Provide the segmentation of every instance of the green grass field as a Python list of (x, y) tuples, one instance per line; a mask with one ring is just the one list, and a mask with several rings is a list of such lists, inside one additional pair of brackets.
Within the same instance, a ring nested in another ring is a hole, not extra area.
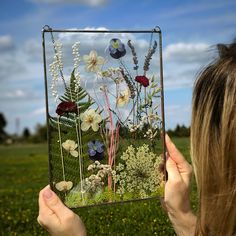
[[(0, 178), (0, 235), (48, 235), (37, 223), (38, 205), (38, 193), (48, 182), (47, 149), (46, 144), (35, 145), (27, 144), (29, 145), (0, 146), (0, 161), (1, 165)], [(94, 236), (97, 235), (134, 235), (138, 236), (151, 235), (175, 235), (172, 227), (166, 215), (163, 211), (158, 200), (147, 201), (128, 203), (118, 205), (94, 207), (76, 209), (75, 212), (81, 216), (88, 230), (88, 235)], [(189, 140), (186, 138), (173, 139), (177, 146), (189, 160)], [(192, 199), (193, 207), (196, 208), (196, 187), (193, 183)]]

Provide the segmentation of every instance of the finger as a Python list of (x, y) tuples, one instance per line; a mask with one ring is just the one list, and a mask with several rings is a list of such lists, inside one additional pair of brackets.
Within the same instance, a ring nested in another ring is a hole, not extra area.
[(73, 212), (65, 206), (59, 198), (50, 188), (46, 188), (43, 192), (42, 194), (44, 199), (44, 201), (47, 206), (52, 212), (56, 214), (56, 215), (60, 221), (64, 221), (62, 220), (69, 217)]
[(181, 176), (179, 172), (178, 168), (175, 162), (176, 161), (174, 161), (169, 157), (168, 156), (166, 163), (166, 170), (168, 174), (168, 181), (177, 181), (181, 180)]
[(44, 200), (43, 193), (46, 189), (50, 188), (50, 186), (48, 185), (40, 191), (39, 196), (38, 202), (39, 206), (39, 215), (49, 215), (53, 214), (53, 212), (47, 205)]
[(183, 156), (180, 152), (176, 147), (174, 143), (173, 143), (167, 133), (165, 136), (165, 138), (166, 146), (169, 154), (174, 161), (178, 164), (181, 164), (187, 162)]
[(38, 202), (39, 204), (39, 215), (37, 219), (39, 224), (45, 228), (51, 222), (59, 222), (59, 220), (57, 216), (48, 206), (45, 202), (43, 195), (46, 189), (50, 189), (49, 185), (40, 191), (39, 196)]

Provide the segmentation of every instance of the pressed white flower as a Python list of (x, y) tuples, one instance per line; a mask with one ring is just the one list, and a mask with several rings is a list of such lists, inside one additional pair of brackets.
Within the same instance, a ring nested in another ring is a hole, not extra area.
[(112, 176), (114, 180), (117, 185), (117, 193), (122, 195), (126, 192), (139, 194), (140, 198), (145, 198), (149, 196), (156, 191), (161, 184), (163, 179), (163, 177), (159, 170), (159, 166), (163, 161), (162, 157), (157, 155), (150, 151), (149, 146), (145, 144), (134, 149), (132, 145), (128, 147), (126, 151), (122, 154), (121, 158), (124, 164), (119, 163), (116, 167), (116, 174)]
[(129, 130), (131, 133), (136, 131), (140, 128), (140, 124), (136, 124), (138, 125), (133, 125), (129, 126)]
[(89, 171), (94, 169), (94, 166), (93, 165), (89, 165), (87, 169)]
[(130, 90), (128, 89), (124, 90), (126, 91), (121, 92), (120, 96), (117, 98), (117, 105), (121, 107), (126, 106), (124, 105), (128, 104), (130, 95)]
[(98, 56), (96, 51), (92, 50), (89, 55), (85, 55), (84, 54), (83, 59), (86, 64), (86, 66), (85, 67), (88, 72), (96, 72), (100, 70), (100, 66), (104, 64), (105, 62), (104, 58), (100, 56)]
[(100, 162), (98, 161), (93, 162), (97, 165), (100, 165)]
[(102, 120), (102, 117), (93, 109), (89, 109), (80, 115), (81, 122), (82, 121), (81, 125), (81, 129), (82, 131), (86, 131), (91, 127), (93, 131), (97, 132), (99, 128), (99, 124)]
[(70, 190), (73, 186), (73, 183), (70, 181), (62, 181), (57, 183), (56, 182), (55, 186), (57, 190), (65, 192)]
[(78, 151), (75, 150), (78, 146), (75, 142), (74, 140), (66, 140), (66, 141), (62, 143), (62, 147), (67, 151), (73, 156), (76, 157), (78, 157)]

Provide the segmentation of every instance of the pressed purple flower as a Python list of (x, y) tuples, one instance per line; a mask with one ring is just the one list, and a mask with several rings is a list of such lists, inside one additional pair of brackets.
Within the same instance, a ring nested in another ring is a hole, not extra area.
[(114, 38), (110, 40), (109, 50), (111, 57), (112, 57), (116, 59), (118, 59), (124, 56), (126, 53), (125, 45), (122, 43), (120, 39)]
[(77, 106), (75, 102), (62, 102), (57, 106), (56, 113), (61, 116), (62, 115), (69, 113), (75, 113), (79, 112), (77, 110)]
[(104, 152), (104, 144), (101, 142), (97, 140), (93, 140), (93, 141), (88, 142), (88, 151), (89, 157), (93, 160), (101, 160), (103, 158)]

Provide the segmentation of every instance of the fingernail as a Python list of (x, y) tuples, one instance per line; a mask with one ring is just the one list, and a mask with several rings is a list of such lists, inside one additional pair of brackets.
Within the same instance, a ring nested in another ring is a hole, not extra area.
[(46, 199), (50, 199), (53, 195), (53, 193), (50, 189), (46, 189), (43, 193), (43, 197)]

